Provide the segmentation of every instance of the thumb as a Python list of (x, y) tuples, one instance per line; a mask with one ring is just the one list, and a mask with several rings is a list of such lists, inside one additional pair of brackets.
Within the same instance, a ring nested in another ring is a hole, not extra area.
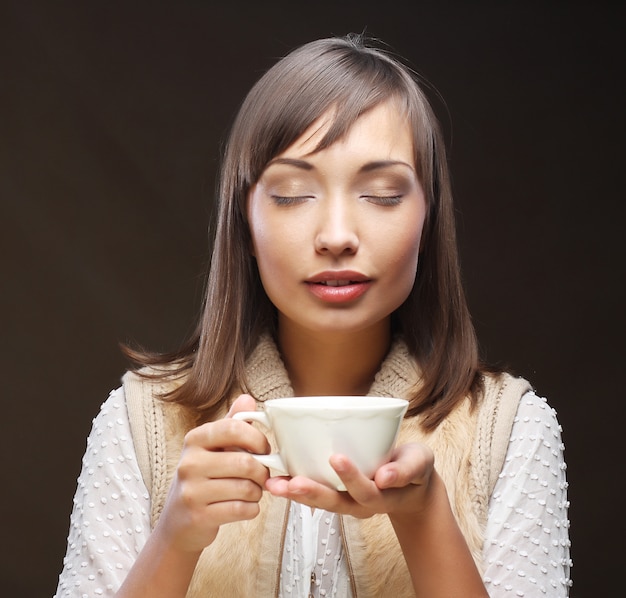
[(228, 414), (225, 416), (230, 419), (235, 413), (245, 411), (256, 411), (256, 401), (251, 395), (247, 394), (242, 394), (235, 400), (230, 408)]

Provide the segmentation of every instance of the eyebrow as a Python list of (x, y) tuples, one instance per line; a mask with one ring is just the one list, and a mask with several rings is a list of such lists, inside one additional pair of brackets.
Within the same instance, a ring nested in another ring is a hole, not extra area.
[[(397, 160), (377, 160), (362, 165), (358, 172), (364, 173), (371, 172), (376, 170), (383, 169), (399, 165), (406, 167), (413, 171), (414, 169), (411, 165), (403, 161)], [(282, 158), (278, 157), (270, 161), (267, 167), (277, 164), (281, 164), (295, 167), (307, 171), (314, 170), (314, 166), (310, 163), (304, 160), (292, 158)]]
[(282, 158), (278, 157), (280, 158), (275, 158), (269, 162), (266, 168), (273, 165), (278, 164), (282, 164), (292, 166), (300, 169), (309, 171), (314, 169), (313, 165), (308, 162), (304, 160), (289, 158)]
[(406, 167), (413, 171), (414, 169), (411, 165), (403, 161), (397, 160), (378, 160), (380, 161), (375, 161), (364, 164), (359, 170), (359, 172), (369, 172), (390, 167), (398, 165)]

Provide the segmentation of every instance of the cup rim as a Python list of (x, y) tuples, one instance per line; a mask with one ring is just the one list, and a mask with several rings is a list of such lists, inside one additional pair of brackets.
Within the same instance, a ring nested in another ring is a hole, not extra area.
[(383, 409), (395, 409), (408, 407), (408, 400), (396, 397), (373, 396), (367, 395), (321, 395), (317, 396), (308, 396), (282, 397), (265, 400), (265, 407), (289, 405), (290, 409), (297, 410), (321, 409), (331, 411), (336, 410), (340, 410), (348, 408), (352, 410), (368, 410), (374, 408), (378, 410)]

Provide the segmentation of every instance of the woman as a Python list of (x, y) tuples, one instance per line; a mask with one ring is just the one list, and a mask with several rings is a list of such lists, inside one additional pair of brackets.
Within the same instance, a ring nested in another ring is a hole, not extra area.
[[(75, 501), (67, 553), (56, 596), (332, 596), (566, 596), (570, 585), (566, 489), (560, 432), (554, 413), (524, 380), (482, 367), (460, 280), (449, 179), (440, 131), (426, 98), (405, 66), (357, 37), (316, 41), (301, 47), (277, 63), (250, 91), (235, 121), (225, 153), (219, 196), (219, 215), (203, 316), (192, 339), (181, 351), (167, 355), (131, 354), (142, 370), (125, 375), (123, 387), (113, 392), (93, 424)], [(348, 491), (337, 492), (303, 477), (274, 477), (247, 453), (269, 453), (272, 438), (231, 416), (271, 397), (327, 394), (401, 396), (411, 401), (392, 460), (368, 480), (341, 454), (330, 460)]]

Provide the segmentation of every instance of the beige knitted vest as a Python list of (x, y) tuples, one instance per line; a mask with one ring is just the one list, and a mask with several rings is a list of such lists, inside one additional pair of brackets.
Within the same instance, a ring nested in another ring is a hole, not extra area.
[[(469, 400), (463, 401), (433, 433), (425, 433), (419, 428), (419, 418), (404, 419), (398, 442), (418, 441), (429, 445), (435, 454), (435, 465), (446, 486), (454, 513), (476, 562), (480, 568), (488, 503), (503, 463), (519, 398), (531, 388), (525, 380), (505, 375), (485, 378), (485, 392), (478, 409), (471, 410)], [(228, 597), (250, 597), (269, 598), (277, 596), (284, 536), (288, 512), (288, 502), (265, 493), (261, 501), (261, 514), (253, 520), (223, 525), (215, 541), (204, 550), (189, 588), (187, 598)], [(180, 455), (184, 435), (191, 425), (182, 408), (162, 401), (157, 398), (172, 387), (128, 372), (123, 382), (137, 459), (151, 498), (151, 524), (155, 525), (164, 506), (168, 489)], [(364, 520), (341, 516), (344, 545), (355, 598), (414, 597), (408, 570), (388, 517), (383, 514)], [(247, 363), (248, 392), (261, 402), (271, 398), (293, 395), (293, 390), (275, 345), (269, 337), (263, 337)], [(403, 341), (396, 341), (382, 365), (368, 394), (382, 396), (407, 397), (418, 382), (418, 370)]]

